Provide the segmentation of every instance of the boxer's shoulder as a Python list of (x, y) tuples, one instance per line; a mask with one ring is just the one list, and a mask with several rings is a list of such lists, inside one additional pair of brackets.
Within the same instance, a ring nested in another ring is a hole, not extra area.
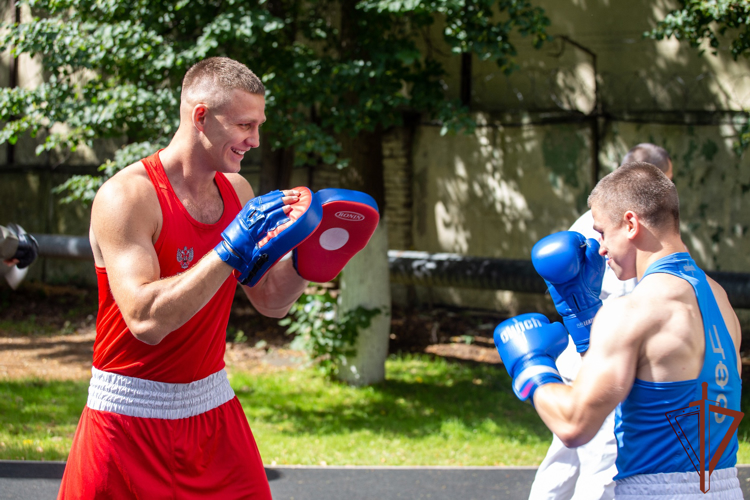
[(96, 229), (97, 222), (102, 222), (109, 228), (117, 230), (118, 226), (128, 226), (132, 220), (137, 219), (140, 227), (149, 227), (148, 220), (153, 219), (154, 227), (159, 225), (161, 218), (161, 212), (158, 197), (144, 166), (140, 161), (123, 169), (106, 181), (100, 188), (95, 197), (92, 208), (92, 223)]
[(715, 298), (721, 307), (722, 302), (729, 304), (729, 300), (726, 292), (720, 284), (710, 277), (706, 275), (707, 283), (708, 281)]
[(239, 173), (228, 173), (224, 174), (226, 178), (230, 183), (234, 189), (242, 206), (243, 206), (251, 199), (255, 197), (254, 192), (248, 180)]
[(697, 306), (697, 302), (694, 289), (690, 283), (684, 279), (667, 273), (654, 273), (643, 278), (635, 288), (631, 294), (634, 299), (640, 301), (646, 308), (661, 311), (669, 311), (670, 307), (680, 307), (686, 305), (693, 306)]
[(155, 190), (146, 170), (141, 162), (137, 162), (119, 171), (102, 185), (96, 195), (95, 202), (106, 202), (107, 205), (123, 203), (133, 203), (137, 204), (141, 202), (154, 201), (158, 201)]
[(653, 307), (655, 298), (631, 294), (610, 300), (605, 302), (595, 318), (592, 328), (592, 346), (597, 339), (608, 338), (620, 347), (629, 345), (638, 346), (650, 335), (659, 330), (661, 326), (668, 320), (668, 315), (663, 314), (663, 310)]
[(726, 292), (721, 285), (711, 278), (707, 276), (707, 280), (711, 288), (728, 330), (734, 341), (736, 346), (739, 346), (742, 339), (742, 331), (739, 320), (730, 303)]

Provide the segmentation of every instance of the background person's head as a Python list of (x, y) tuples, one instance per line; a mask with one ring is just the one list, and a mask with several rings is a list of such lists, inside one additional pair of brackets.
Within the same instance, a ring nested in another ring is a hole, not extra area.
[(260, 145), (259, 127), (265, 120), (265, 87), (257, 76), (243, 64), (225, 57), (212, 57), (199, 62), (188, 70), (183, 80), (180, 111), (181, 129), (197, 147), (199, 143), (208, 155), (205, 160), (212, 163), (215, 170), (225, 172), (238, 172), (245, 152)]
[(620, 280), (635, 277), (635, 261), (637, 246), (649, 240), (661, 240), (679, 237), (679, 201), (675, 185), (660, 169), (651, 164), (643, 162), (631, 162), (623, 165), (600, 180), (588, 198), (588, 204), (592, 211), (594, 222), (594, 229), (601, 233), (601, 254), (609, 257), (609, 264)]
[(671, 180), (673, 179), (673, 166), (671, 158), (668, 152), (662, 147), (649, 143), (641, 143), (630, 149), (623, 159), (622, 164), (637, 162), (643, 162), (652, 164), (658, 168)]

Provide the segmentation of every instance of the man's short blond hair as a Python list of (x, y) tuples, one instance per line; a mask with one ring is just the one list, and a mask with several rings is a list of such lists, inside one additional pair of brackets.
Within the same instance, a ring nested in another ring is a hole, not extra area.
[(228, 102), (230, 92), (236, 89), (259, 95), (265, 95), (265, 87), (261, 81), (248, 67), (241, 63), (226, 57), (211, 57), (198, 62), (189, 69), (183, 78), (181, 94), (182, 102), (194, 103), (201, 102), (205, 103), (212, 107), (218, 108)]
[(679, 200), (675, 185), (658, 167), (646, 162), (632, 162), (623, 165), (600, 180), (587, 199), (589, 207), (595, 206), (616, 225), (622, 223), (625, 212), (632, 211), (649, 227), (656, 230), (670, 230), (679, 231)]

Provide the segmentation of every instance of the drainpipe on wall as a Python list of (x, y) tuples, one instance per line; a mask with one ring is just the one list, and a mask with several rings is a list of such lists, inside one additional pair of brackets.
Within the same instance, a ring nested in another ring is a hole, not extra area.
[[(587, 116), (590, 124), (592, 141), (591, 146), (592, 161), (590, 173), (590, 177), (591, 189), (595, 186), (599, 179), (600, 165), (599, 157), (600, 147), (600, 139), (601, 135), (599, 122), (604, 119), (600, 96), (596, 53), (565, 35), (557, 35), (564, 43), (568, 43), (590, 56), (592, 61), (592, 66), (594, 74), (594, 105), (592, 110)], [(560, 53), (564, 52), (564, 45)]]

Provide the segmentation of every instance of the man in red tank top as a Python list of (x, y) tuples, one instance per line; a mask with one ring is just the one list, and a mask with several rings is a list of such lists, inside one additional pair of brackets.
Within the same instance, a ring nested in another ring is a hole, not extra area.
[[(100, 305), (89, 399), (78, 426), (58, 498), (271, 498), (261, 458), (241, 406), (228, 383), (223, 360), (227, 322), (236, 284), (233, 269), (212, 249), (222, 241), (222, 233), (254, 194), (250, 184), (238, 173), (245, 152), (259, 145), (259, 127), (265, 120), (265, 90), (259, 79), (244, 65), (226, 58), (211, 58), (194, 65), (183, 79), (179, 128), (168, 147), (120, 171), (102, 186), (93, 203), (90, 236), (98, 276)], [(253, 287), (242, 288), (260, 314), (282, 318), (308, 285), (296, 272), (291, 260), (281, 260)], [(289, 214), (311, 194), (295, 190), (283, 191), (283, 213)]]

